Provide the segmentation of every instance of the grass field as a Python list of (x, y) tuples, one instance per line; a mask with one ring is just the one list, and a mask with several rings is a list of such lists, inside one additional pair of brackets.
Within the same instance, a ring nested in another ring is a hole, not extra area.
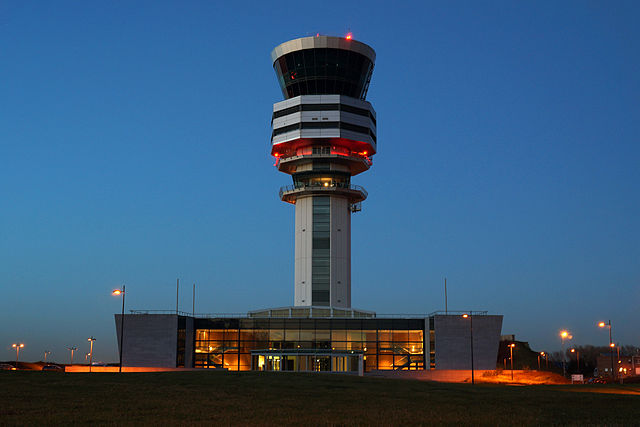
[(468, 425), (613, 424), (640, 425), (640, 387), (636, 385), (558, 386), (521, 386), (452, 384), (328, 375), (261, 373), (194, 372), (102, 374), (8, 371), (1, 371), (0, 376), (0, 425), (69, 424), (125, 424), (320, 425), (395, 425), (464, 424)]

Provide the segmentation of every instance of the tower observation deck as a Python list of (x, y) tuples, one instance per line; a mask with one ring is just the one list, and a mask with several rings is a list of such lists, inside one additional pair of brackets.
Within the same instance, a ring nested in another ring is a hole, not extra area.
[(347, 38), (319, 36), (295, 39), (277, 46), (271, 53), (272, 62), (285, 100), (274, 104), (272, 120), (271, 154), (275, 157), (278, 170), (292, 176), (293, 184), (280, 188), (280, 199), (295, 205), (295, 306), (314, 306), (351, 307), (351, 213), (359, 211), (361, 202), (367, 198), (367, 192), (360, 186), (351, 184), (351, 177), (368, 170), (372, 164), (371, 157), (377, 152), (376, 125), (376, 114), (370, 103), (365, 100), (375, 61), (375, 51), (366, 44)]

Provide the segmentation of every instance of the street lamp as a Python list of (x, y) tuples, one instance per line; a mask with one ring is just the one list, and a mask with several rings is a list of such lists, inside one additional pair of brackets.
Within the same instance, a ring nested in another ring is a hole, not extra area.
[(462, 317), (466, 319), (467, 318), (469, 318), (470, 322), (470, 339), (471, 361), (471, 374), (472, 384), (475, 384), (474, 377), (474, 366), (473, 335), (473, 325), (472, 318), (473, 320), (472, 311), (470, 311), (469, 314), (463, 314)]
[(89, 372), (91, 372), (92, 362), (92, 356), (93, 344), (96, 339), (92, 336), (88, 338), (88, 340), (90, 343), (89, 363)]
[(45, 350), (44, 353), (44, 361), (45, 365), (47, 361), (47, 356), (51, 354), (51, 351)]
[(615, 345), (612, 341), (612, 329), (611, 320), (609, 320), (608, 323), (603, 322), (605, 321), (600, 321), (597, 325), (601, 328), (608, 327), (609, 331), (609, 340), (610, 352), (611, 370), (612, 380), (615, 380), (615, 372), (613, 368), (613, 348)]
[(572, 339), (572, 335), (570, 335), (568, 331), (564, 330), (560, 332), (560, 334), (562, 347), (563, 367), (563, 376), (566, 376), (566, 356), (564, 348), (564, 340), (567, 339)]
[(579, 350), (574, 348), (571, 348), (570, 351), (572, 353), (576, 353), (577, 369), (578, 374), (580, 372), (579, 359)]
[(511, 369), (511, 378), (512, 382), (514, 378), (514, 372), (513, 374), (514, 369), (513, 362), (513, 348), (515, 347), (515, 343), (510, 343), (512, 344), (509, 344), (510, 351)]
[(18, 368), (17, 364), (19, 360), (19, 352), (22, 347), (23, 349), (25, 345), (22, 343), (15, 343), (11, 345), (13, 346), (12, 347), (16, 349), (16, 369)]
[(121, 325), (120, 326), (120, 336), (119, 357), (119, 372), (122, 372), (122, 365), (123, 343), (123, 332), (124, 324), (125, 316), (124, 318), (125, 300), (125, 285), (123, 284), (121, 289), (113, 290), (112, 294), (117, 296), (121, 295), (122, 297)]
[(73, 346), (71, 347), (67, 347), (68, 350), (70, 350), (71, 356), (71, 367), (73, 364), (74, 353), (77, 349), (77, 347)]
[(541, 369), (541, 356), (543, 357), (545, 356), (545, 352), (543, 351), (538, 354), (538, 371), (542, 370)]

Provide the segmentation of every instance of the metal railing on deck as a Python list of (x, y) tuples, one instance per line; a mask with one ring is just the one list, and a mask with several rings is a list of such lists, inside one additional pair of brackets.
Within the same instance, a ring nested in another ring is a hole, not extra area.
[(319, 183), (315, 185), (289, 185), (281, 187), (279, 193), (280, 199), (286, 193), (287, 193), (299, 190), (318, 190), (322, 191), (324, 189), (329, 190), (337, 188), (341, 188), (362, 193), (366, 199), (368, 197), (368, 193), (362, 186), (350, 184), (345, 184), (334, 182), (326, 186)]
[[(170, 314), (190, 317), (203, 318), (260, 318), (246, 313), (194, 313), (171, 310), (129, 310), (131, 314)], [(371, 318), (397, 318), (401, 319), (414, 318), (427, 318), (436, 315), (458, 315), (469, 314), (471, 311), (436, 311), (429, 313), (413, 313), (409, 314), (405, 313), (382, 313), (384, 314), (370, 312), (374, 316)], [(488, 311), (472, 311), (471, 313), (475, 316), (479, 316), (488, 315)], [(353, 316), (355, 318), (366, 318), (368, 317)], [(267, 316), (276, 318), (284, 316)], [(283, 317), (297, 317), (292, 315)], [(341, 311), (346, 309), (337, 309)]]

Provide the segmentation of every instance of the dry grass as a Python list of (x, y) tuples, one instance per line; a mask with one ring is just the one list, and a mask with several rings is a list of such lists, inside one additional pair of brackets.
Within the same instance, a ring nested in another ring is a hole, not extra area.
[(82, 374), (16, 371), (0, 373), (0, 425), (69, 424), (104, 424), (301, 425), (415, 425), (444, 424), (487, 425), (592, 424), (637, 424), (640, 419), (640, 395), (600, 393), (614, 391), (619, 393), (640, 392), (638, 386), (523, 386), (450, 384), (328, 375), (263, 373), (183, 372), (178, 373)]
[(570, 381), (558, 374), (546, 371), (521, 371), (515, 372), (512, 379), (510, 371), (506, 370), (505, 371), (499, 370), (498, 371), (488, 372), (482, 375), (476, 381), (483, 383), (502, 384), (536, 385), (570, 384)]

